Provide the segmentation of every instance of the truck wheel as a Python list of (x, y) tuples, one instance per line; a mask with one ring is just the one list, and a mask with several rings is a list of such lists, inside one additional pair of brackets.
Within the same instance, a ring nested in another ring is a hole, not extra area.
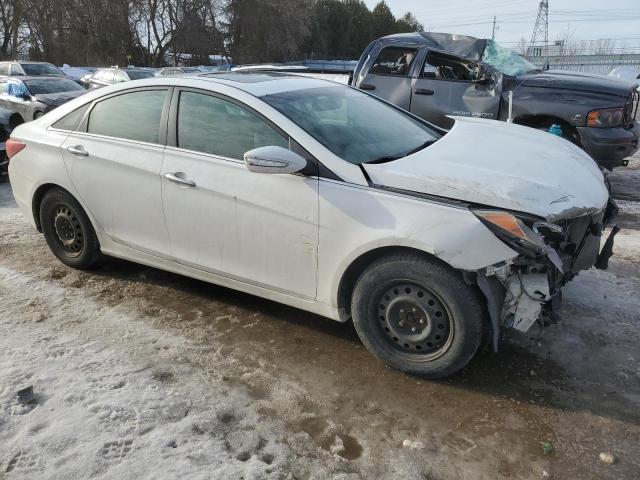
[(100, 259), (100, 247), (95, 231), (88, 217), (78, 202), (68, 193), (60, 189), (52, 189), (45, 194), (41, 202), (40, 211), (40, 223), (47, 243), (56, 257), (65, 264), (75, 269), (87, 269), (93, 266)]
[(483, 330), (488, 327), (486, 309), (477, 291), (465, 283), (460, 274), (442, 263), (417, 253), (403, 253), (387, 256), (376, 261), (365, 270), (357, 281), (352, 298), (352, 315), (355, 328), (366, 348), (388, 366), (401, 371), (430, 378), (442, 378), (453, 374), (461, 369), (472, 359), (482, 342)]

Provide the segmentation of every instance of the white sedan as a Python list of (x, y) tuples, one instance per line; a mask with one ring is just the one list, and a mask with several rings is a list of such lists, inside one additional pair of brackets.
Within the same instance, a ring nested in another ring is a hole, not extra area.
[(582, 150), (559, 137), (512, 124), (457, 118), (451, 131), (442, 131), (412, 115), (363, 92), (322, 80), (292, 75), (261, 73), (227, 73), (133, 81), (94, 91), (14, 130), (7, 144), (10, 177), (16, 200), (25, 216), (41, 231), (55, 256), (68, 266), (84, 269), (94, 266), (103, 253), (251, 293), (344, 322), (351, 320), (366, 347), (388, 366), (433, 378), (450, 375), (465, 366), (484, 343), (497, 343), (501, 331), (512, 327), (524, 331), (551, 315), (562, 285), (582, 269), (607, 266), (613, 236), (600, 253), (601, 232), (615, 210), (599, 168)]

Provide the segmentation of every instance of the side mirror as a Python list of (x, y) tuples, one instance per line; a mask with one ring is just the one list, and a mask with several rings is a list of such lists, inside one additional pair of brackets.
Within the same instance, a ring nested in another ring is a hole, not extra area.
[(307, 160), (300, 155), (285, 148), (277, 146), (265, 146), (248, 151), (244, 155), (245, 162), (248, 170), (255, 173), (282, 174), (289, 174), (301, 171), (307, 166)]

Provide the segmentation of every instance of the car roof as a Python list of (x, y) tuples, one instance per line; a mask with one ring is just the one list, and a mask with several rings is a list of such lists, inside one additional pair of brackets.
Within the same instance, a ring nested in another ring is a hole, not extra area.
[(49, 62), (39, 61), (19, 60), (10, 60), (8, 61), (1, 61), (0, 63), (9, 63), (28, 64), (44, 64), (53, 65), (53, 64)]
[(386, 46), (392, 45), (403, 46), (409, 45), (414, 46), (426, 46), (432, 49), (438, 50), (450, 53), (461, 57), (478, 60), (481, 58), (487, 43), (487, 39), (481, 39), (470, 36), (446, 33), (432, 32), (412, 32), (391, 35), (380, 38), (373, 42)]
[(241, 90), (258, 97), (282, 92), (306, 89), (338, 86), (338, 83), (317, 78), (287, 73), (269, 72), (216, 72), (212, 73), (188, 74), (178, 77), (184, 79), (195, 79), (207, 82), (211, 82), (223, 84)]

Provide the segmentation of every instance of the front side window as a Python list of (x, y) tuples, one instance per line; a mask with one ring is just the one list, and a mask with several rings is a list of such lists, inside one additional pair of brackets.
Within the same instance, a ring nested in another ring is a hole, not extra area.
[(333, 153), (345, 160), (354, 164), (386, 162), (401, 158), (426, 147), (442, 136), (425, 123), (404, 112), (388, 105), (380, 100), (357, 90), (341, 86), (331, 86), (318, 88), (296, 90), (264, 96), (260, 98), (279, 111), (312, 136)]
[(151, 143), (159, 143), (159, 135), (162, 111), (167, 94), (167, 90), (149, 90), (122, 94), (100, 101), (95, 105), (90, 113), (87, 127), (87, 131), (90, 133)]
[(53, 65), (48, 63), (36, 64), (25, 63), (21, 65), (26, 75), (34, 76), (45, 75), (65, 75), (62, 71)]
[(387, 75), (408, 76), (412, 65), (417, 53), (417, 49), (394, 47), (385, 47), (379, 54), (369, 72), (370, 74)]
[(56, 93), (78, 91), (82, 91), (85, 89), (74, 81), (63, 78), (47, 78), (45, 79), (39, 79), (25, 80), (24, 83), (32, 95)]
[(177, 133), (178, 147), (186, 149), (236, 159), (242, 159), (246, 151), (265, 146), (280, 146), (288, 149), (288, 140), (257, 116), (245, 109), (235, 104), (220, 98), (204, 94), (189, 92), (181, 92), (177, 122)]

